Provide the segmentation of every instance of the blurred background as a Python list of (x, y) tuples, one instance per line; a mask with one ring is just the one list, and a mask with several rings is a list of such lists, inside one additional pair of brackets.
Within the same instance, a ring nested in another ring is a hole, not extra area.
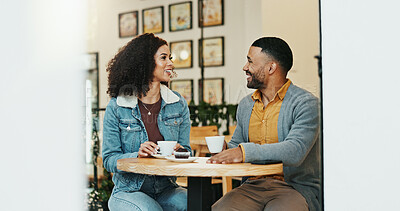
[[(398, 74), (397, 60), (400, 32), (395, 25), (400, 16), (397, 10), (399, 3), (393, 0), (375, 1), (318, 1), (224, 0), (221, 15), (210, 16), (203, 28), (199, 26), (198, 1), (146, 0), (89, 0), (85, 1), (69, 0), (8, 1), (2, 0), (0, 10), (1, 31), (0, 58), (2, 64), (0, 82), (0, 145), (1, 183), (0, 194), (1, 210), (88, 210), (88, 195), (94, 188), (89, 188), (88, 179), (94, 183), (93, 146), (100, 146), (102, 110), (108, 103), (106, 65), (119, 49), (137, 34), (143, 33), (145, 25), (170, 43), (181, 44), (176, 47), (182, 67), (177, 70), (178, 76), (171, 86), (181, 90), (193, 89), (187, 93), (188, 101), (197, 110), (202, 100), (213, 106), (224, 104), (225, 113), (228, 105), (236, 105), (241, 98), (252, 91), (246, 88), (243, 70), (249, 45), (260, 36), (278, 36), (287, 41), (294, 52), (294, 65), (289, 75), (293, 83), (310, 91), (322, 100), (324, 131), (324, 194), (325, 210), (400, 210), (400, 205), (396, 201), (398, 185), (393, 179), (400, 171), (399, 139), (396, 132), (400, 130), (398, 121), (400, 117), (397, 79)], [(191, 16), (191, 28), (184, 22), (173, 21), (186, 10), (178, 5), (191, 1)], [(193, 119), (200, 125), (204, 122), (218, 124), (221, 135), (234, 120), (230, 119), (209, 120)], [(318, 75), (318, 61), (314, 56), (322, 56), (322, 88)], [(208, 49), (200, 58), (199, 51), (201, 37)], [(220, 11), (218, 5), (209, 5), (205, 12)], [(148, 20), (163, 19), (160, 25), (144, 21), (145, 12)], [(200, 87), (208, 90), (201, 98)], [(170, 8), (177, 13), (170, 20)], [(183, 41), (191, 41), (191, 48)], [(191, 64), (187, 64), (188, 57), (192, 59)], [(204, 66), (200, 67), (202, 57)], [(199, 82), (203, 77), (204, 85)]]

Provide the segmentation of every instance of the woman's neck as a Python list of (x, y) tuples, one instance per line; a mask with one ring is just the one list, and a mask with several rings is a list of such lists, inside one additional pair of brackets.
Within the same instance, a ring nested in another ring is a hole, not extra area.
[(150, 89), (149, 90), (147, 93), (147, 95), (140, 98), (141, 101), (146, 104), (153, 104), (157, 102), (160, 98), (160, 83), (155, 82), (151, 82), (149, 86)]

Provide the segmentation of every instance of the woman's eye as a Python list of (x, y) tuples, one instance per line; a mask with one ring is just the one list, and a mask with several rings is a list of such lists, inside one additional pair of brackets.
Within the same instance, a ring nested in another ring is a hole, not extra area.
[(172, 56), (168, 59), (172, 60), (174, 58)]
[(164, 60), (166, 59), (166, 56), (164, 56), (162, 57), (160, 58)]

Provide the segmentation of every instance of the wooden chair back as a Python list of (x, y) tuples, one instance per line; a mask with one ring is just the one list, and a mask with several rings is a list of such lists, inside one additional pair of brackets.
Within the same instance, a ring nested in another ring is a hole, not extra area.
[(211, 125), (213, 126), (195, 126), (191, 127), (190, 136), (196, 137), (200, 137), (213, 136), (218, 135), (218, 129), (216, 125)]
[(197, 157), (204, 156), (208, 153), (209, 153), (208, 148), (205, 141), (205, 137), (210, 136), (217, 136), (218, 134), (218, 129), (216, 125), (212, 125), (214, 126), (203, 126), (199, 127), (197, 126), (191, 127), (190, 138), (190, 144), (192, 148), (195, 152), (195, 156)]
[(236, 128), (236, 125), (232, 125), (230, 126), (229, 127), (229, 135), (233, 135), (234, 132)]

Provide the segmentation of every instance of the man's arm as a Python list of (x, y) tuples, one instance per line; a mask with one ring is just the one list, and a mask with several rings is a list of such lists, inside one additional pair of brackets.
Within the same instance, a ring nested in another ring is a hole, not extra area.
[[(296, 108), (294, 122), (285, 140), (281, 142), (273, 144), (265, 144), (261, 145), (252, 143), (245, 143), (241, 137), (242, 132), (237, 134), (236, 133), (240, 131), (236, 129), (232, 139), (233, 143), (229, 143), (230, 148), (241, 144), (241, 146), (232, 149), (226, 150), (210, 158), (209, 163), (223, 163), (244, 162), (248, 162), (264, 160), (282, 161), (285, 166), (297, 166), (301, 164), (308, 154), (318, 137), (319, 127), (319, 119), (318, 100), (314, 98), (303, 99)], [(238, 119), (238, 129), (240, 124)], [(235, 133), (237, 135), (235, 140)], [(242, 150), (246, 152), (244, 154)]]

